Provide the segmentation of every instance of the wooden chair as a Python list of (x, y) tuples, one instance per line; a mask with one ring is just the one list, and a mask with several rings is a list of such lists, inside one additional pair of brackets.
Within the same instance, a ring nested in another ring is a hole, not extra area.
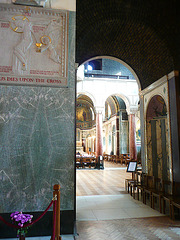
[(125, 165), (128, 165), (131, 160), (129, 156), (127, 154), (125, 157)]
[(125, 159), (123, 154), (121, 154), (120, 157), (120, 161), (121, 165), (125, 164)]
[(91, 159), (89, 158), (83, 158), (83, 168), (87, 167), (91, 168)]
[(172, 217), (172, 212), (171, 203), (173, 199), (173, 183), (170, 181), (164, 180), (162, 182), (163, 186), (163, 190), (162, 203), (162, 207), (164, 215), (166, 212), (166, 210), (167, 205), (166, 207), (167, 203), (169, 207), (169, 214), (171, 219)]
[(155, 180), (154, 176), (150, 176), (148, 175), (145, 180), (144, 191), (143, 189), (144, 197), (144, 202), (146, 205), (146, 200), (148, 196), (150, 200), (150, 205), (152, 209), (152, 192), (155, 191)]
[(120, 156), (116, 155), (116, 160), (115, 158), (116, 164), (121, 163), (121, 161)]
[(137, 200), (141, 199), (139, 197), (139, 196), (141, 192), (141, 197), (144, 204), (144, 192), (145, 184), (147, 176), (147, 174), (145, 173), (141, 173), (141, 181), (137, 186)]
[(178, 209), (178, 217), (180, 217), (180, 212), (179, 214), (180, 206), (180, 197), (179, 197), (175, 199), (171, 202), (171, 217), (174, 221), (175, 219), (175, 208)]
[(97, 163), (96, 157), (92, 158), (91, 159), (90, 167), (95, 167), (96, 165), (96, 161)]
[(131, 193), (132, 196), (132, 189), (130, 187), (132, 182), (133, 183), (137, 181), (135, 172), (132, 172), (132, 178), (128, 179), (125, 179), (125, 188), (128, 193)]
[(76, 158), (76, 168), (83, 167), (82, 160), (81, 158)]
[(104, 157), (104, 161), (108, 161), (108, 154), (104, 154), (103, 157)]
[(155, 209), (155, 200), (158, 200), (159, 204), (159, 210), (161, 214), (162, 212), (162, 206), (161, 201), (163, 194), (163, 188), (162, 179), (160, 178), (155, 178), (155, 182), (154, 186), (155, 184), (155, 188), (156, 189), (152, 190), (152, 208)]
[(111, 155), (108, 155), (108, 161), (111, 161)]
[(114, 163), (116, 163), (116, 155), (112, 155), (111, 157), (111, 161)]
[[(170, 211), (170, 219), (171, 217), (174, 221), (175, 219), (175, 210), (176, 208), (179, 212), (180, 206), (180, 192), (179, 194), (180, 183), (178, 182), (173, 182), (173, 185), (171, 182), (172, 191), (173, 189), (172, 193), (164, 195), (163, 198), (163, 210), (165, 214), (165, 202), (168, 202)], [(178, 214), (179, 215), (180, 217), (180, 214)]]
[[(129, 184), (131, 197), (132, 195), (135, 200), (135, 191), (139, 185), (140, 187), (142, 183), (142, 172), (140, 172), (136, 171), (135, 174), (135, 178), (134, 183), (132, 180)], [(137, 189), (137, 194), (138, 196), (137, 197), (139, 201), (139, 193)]]

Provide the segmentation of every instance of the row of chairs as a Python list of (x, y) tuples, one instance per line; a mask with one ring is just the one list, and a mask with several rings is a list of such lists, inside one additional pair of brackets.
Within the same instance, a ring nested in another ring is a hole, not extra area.
[(116, 155), (112, 155), (104, 154), (103, 156), (105, 161), (108, 161), (114, 163), (118, 163), (128, 165), (129, 162), (132, 161), (129, 156), (128, 154), (120, 154), (120, 156)]
[(150, 198), (150, 204), (151, 208), (155, 209), (155, 202), (159, 203), (159, 209), (160, 213), (166, 213), (167, 203), (169, 207), (169, 213), (171, 218), (175, 220), (175, 212), (174, 214), (175, 208), (178, 212), (178, 216), (179, 215), (180, 203), (180, 196), (178, 192), (178, 188), (180, 185), (180, 183), (173, 183), (170, 181), (163, 180), (159, 178), (155, 178), (154, 176), (150, 176), (146, 174), (139, 172), (135, 172), (133, 176), (132, 174), (132, 179), (126, 179), (125, 181), (125, 185), (126, 189), (131, 195), (135, 200), (135, 198), (137, 194), (137, 200), (139, 200), (141, 195), (141, 197), (144, 204), (146, 204), (148, 198), (149, 200)]
[(90, 158), (86, 157), (82, 158), (84, 157), (76, 157), (76, 168), (84, 168), (89, 167), (87, 168), (95, 167), (96, 165), (96, 157)]

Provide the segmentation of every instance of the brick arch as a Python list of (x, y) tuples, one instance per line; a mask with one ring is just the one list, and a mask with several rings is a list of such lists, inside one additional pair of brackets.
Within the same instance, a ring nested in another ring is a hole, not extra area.
[(169, 28), (163, 22), (163, 18), (166, 23), (166, 16), (160, 16), (160, 10), (152, 3), (147, 4), (140, 1), (135, 5), (132, 1), (128, 1), (130, 6), (129, 7), (127, 1), (117, 1), (112, 4), (108, 1), (99, 1), (96, 3), (93, 1), (86, 1), (84, 13), (82, 11), (83, 4), (80, 0), (82, 6), (77, 8), (77, 25), (76, 58), (76, 62), (80, 63), (80, 64), (91, 58), (99, 56), (111, 56), (120, 59), (129, 65), (136, 73), (140, 81), (142, 89), (145, 88), (174, 69), (174, 63), (172, 53), (169, 49), (168, 39), (164, 38), (170, 35)]

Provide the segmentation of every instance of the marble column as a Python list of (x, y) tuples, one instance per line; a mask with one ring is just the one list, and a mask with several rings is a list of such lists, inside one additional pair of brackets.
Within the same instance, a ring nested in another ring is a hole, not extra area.
[(100, 111), (96, 111), (96, 156), (104, 155), (103, 154), (103, 146), (102, 142), (103, 144), (102, 137), (102, 112)]
[(129, 116), (129, 146), (130, 154), (130, 158), (133, 159), (137, 160), (137, 156), (136, 141), (136, 130), (135, 117), (135, 113), (130, 113)]
[(117, 117), (116, 120), (116, 155), (119, 156), (119, 146), (120, 148), (119, 143), (119, 117)]

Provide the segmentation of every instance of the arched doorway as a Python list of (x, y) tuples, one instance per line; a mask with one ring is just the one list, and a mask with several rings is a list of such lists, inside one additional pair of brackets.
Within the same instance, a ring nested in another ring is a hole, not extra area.
[[(139, 94), (140, 84), (137, 84), (137, 77), (133, 70), (122, 61), (115, 58), (102, 56), (90, 59), (79, 67), (77, 70), (77, 110), (76, 119), (78, 136), (80, 136), (81, 142), (77, 142), (79, 145), (76, 150), (78, 151), (79, 147), (87, 153), (87, 154), (96, 152), (96, 147), (94, 146), (98, 143), (96, 134), (97, 134), (96, 128), (97, 124), (96, 113), (101, 114), (102, 118), (102, 131), (103, 153), (110, 154), (114, 154), (118, 155), (122, 153), (129, 153), (129, 130), (128, 115), (132, 115), (138, 111)], [(88, 108), (94, 109), (92, 111), (95, 118), (87, 120), (87, 114), (91, 112)], [(84, 102), (86, 102), (86, 109), (82, 110)], [(135, 127), (132, 131), (136, 132)], [(106, 129), (109, 124), (108, 131)]]
[[(101, 115), (103, 115), (103, 122), (106, 121), (109, 116), (107, 116), (108, 107), (114, 114), (118, 115), (118, 109), (120, 104), (119, 99), (124, 103), (124, 109), (120, 113), (118, 117), (122, 119), (121, 125), (127, 125), (126, 128), (128, 128), (128, 116), (126, 115), (133, 116), (135, 120), (134, 113), (138, 111), (139, 93), (140, 85), (137, 77), (133, 70), (125, 63), (118, 59), (111, 57), (107, 57), (103, 56), (91, 59), (80, 66), (77, 71), (77, 96), (83, 95), (87, 95), (92, 99), (94, 106), (94, 113), (101, 112)], [(111, 137), (109, 134), (109, 149), (112, 149), (107, 153), (114, 152), (119, 154), (119, 147), (126, 146), (126, 154), (129, 150), (128, 142), (129, 142), (127, 131), (123, 133), (121, 144), (119, 144), (119, 140), (115, 139), (116, 132), (119, 133), (117, 128), (113, 133), (111, 132)], [(106, 99), (111, 100), (111, 107), (109, 103), (105, 105)], [(103, 146), (106, 140), (103, 135)], [(137, 131), (133, 125), (134, 128), (133, 131)], [(132, 155), (136, 157), (136, 153)], [(121, 152), (125, 151), (121, 149)], [(127, 142), (124, 144), (125, 140)]]
[[(104, 122), (103, 131), (103, 135), (104, 141), (103, 150), (106, 154), (110, 154), (112, 152), (117, 155), (128, 153), (129, 153), (129, 129), (128, 114), (126, 110), (130, 108), (130, 105), (127, 98), (125, 96), (118, 94), (116, 94), (108, 97), (105, 102)], [(107, 139), (109, 139), (109, 143), (108, 144)]]

